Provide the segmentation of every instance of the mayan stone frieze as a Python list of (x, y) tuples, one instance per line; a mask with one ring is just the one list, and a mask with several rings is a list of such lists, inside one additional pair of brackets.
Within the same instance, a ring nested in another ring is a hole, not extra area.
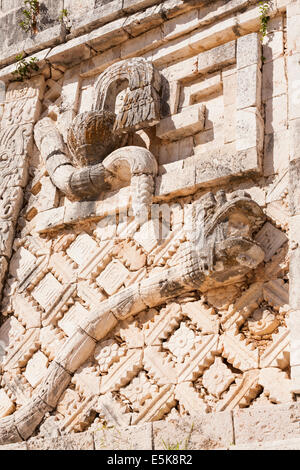
[[(186, 419), (211, 413), (295, 403), (300, 392), (299, 377), (299, 184), (299, 131), (300, 107), (298, 97), (299, 49), (296, 23), (300, 14), (300, 1), (274, 1), (269, 6), (267, 32), (263, 38), (260, 31), (260, 11), (256, 1), (149, 1), (93, 2), (70, 2), (67, 22), (56, 24), (53, 5), (49, 10), (54, 21), (31, 38), (15, 39), (15, 50), (24, 42), (27, 57), (37, 56), (38, 69), (23, 81), (15, 81), (13, 49), (9, 42), (1, 50), (0, 79), (5, 92), (0, 107), (0, 282), (2, 290), (0, 321), (0, 445), (25, 441), (34, 436), (49, 438), (71, 433)], [(11, 21), (18, 13), (17, 7), (1, 11), (0, 21)]]

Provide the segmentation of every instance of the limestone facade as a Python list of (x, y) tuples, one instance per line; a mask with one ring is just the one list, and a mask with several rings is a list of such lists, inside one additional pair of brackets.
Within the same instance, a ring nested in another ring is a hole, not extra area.
[[(2, 295), (0, 323), (0, 445), (15, 443), (35, 436), (48, 438), (79, 432), (97, 433), (108, 427), (163, 426), (177, 418), (192, 422), (196, 415), (238, 413), (241, 407), (254, 414), (259, 407), (293, 406), (300, 392), (299, 199), (300, 149), (300, 45), (299, 36), (300, 0), (274, 0), (268, 3), (267, 35), (261, 35), (261, 5), (256, 1), (156, 0), (99, 0), (41, 1), (37, 33), (23, 32), (18, 24), (24, 3), (1, 1), (0, 17), (2, 39), (0, 50), (0, 272)], [(24, 81), (16, 81), (16, 55), (23, 52), (27, 61), (34, 57), (38, 66)], [(68, 13), (59, 18), (63, 8)]]

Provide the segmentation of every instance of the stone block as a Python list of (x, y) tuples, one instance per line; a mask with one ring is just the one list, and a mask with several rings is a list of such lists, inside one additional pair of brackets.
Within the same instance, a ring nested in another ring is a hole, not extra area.
[(164, 20), (162, 10), (162, 5), (156, 5), (143, 11), (138, 12), (133, 15), (129, 16), (125, 21), (123, 28), (128, 33), (130, 37), (136, 37), (145, 32), (158, 26), (162, 24)]
[(77, 221), (83, 220), (87, 218), (93, 218), (96, 214), (97, 206), (95, 201), (80, 201), (76, 202), (72, 202), (65, 206), (64, 223), (67, 224), (74, 222), (79, 222)]
[(181, 91), (181, 84), (177, 81), (171, 81), (171, 82), (163, 80), (162, 86), (161, 97), (161, 119), (167, 116), (178, 113), (178, 107)]
[(260, 151), (261, 151), (263, 147), (264, 127), (264, 122), (259, 112), (256, 107), (251, 107), (241, 110), (237, 111), (236, 120), (237, 118), (236, 134), (237, 138), (236, 142), (236, 146), (237, 150), (244, 150), (255, 147)]
[(294, 160), (298, 158), (300, 158), (300, 119), (296, 119), (289, 121), (288, 136), (289, 148), (289, 152), (290, 160)]
[[(217, 125), (213, 127), (212, 122), (213, 121), (208, 118), (212, 116), (207, 111), (206, 126), (205, 130), (202, 131), (193, 136), (194, 142), (194, 155), (206, 154), (208, 152), (214, 151), (219, 152), (224, 144), (225, 133), (225, 129), (226, 125), (223, 126)], [(230, 125), (235, 118), (235, 112), (230, 120)], [(224, 108), (224, 119), (225, 117), (225, 111), (227, 112), (228, 107)]]
[(252, 107), (256, 107), (260, 108), (261, 104), (261, 72), (257, 65), (255, 64), (242, 68), (237, 71), (237, 109), (242, 109)]
[(233, 104), (234, 105), (224, 106), (224, 143), (227, 144), (235, 142), (236, 138), (236, 106)]
[[(190, 33), (190, 40), (189, 44), (191, 49), (195, 52), (201, 52), (204, 50), (209, 50), (213, 48), (218, 47), (222, 44), (227, 44), (232, 41), (235, 41), (236, 35), (234, 31), (236, 27), (236, 18), (230, 17), (220, 22), (211, 24), (207, 28), (203, 28), (197, 31)], [(216, 63), (220, 60), (220, 68), (229, 62), (233, 64), (233, 58), (230, 58), (230, 52), (229, 54), (228, 61), (226, 59), (222, 65), (222, 52), (218, 60), (217, 56), (215, 59)]]
[(259, 31), (261, 23), (260, 18), (260, 14), (259, 7), (260, 6), (256, 5), (252, 8), (247, 8), (243, 11), (242, 12), (238, 12), (235, 18), (234, 17), (235, 23), (238, 27), (240, 32), (242, 32), (242, 36), (243, 35), (247, 33), (253, 33), (253, 31)]
[(224, 106), (229, 106), (233, 105), (236, 107), (237, 85), (237, 75), (235, 71), (232, 74), (228, 75), (223, 70), (222, 72), (223, 94)]
[(268, 176), (280, 173), (284, 171), (288, 168), (289, 162), (287, 156), (287, 143), (289, 134), (287, 129), (282, 131), (266, 134), (265, 138), (264, 151), (264, 175)]
[(294, 438), (296, 439), (290, 438), (292, 439), (280, 440), (276, 440), (259, 444), (258, 443), (254, 444), (243, 445), (235, 446), (230, 447), (229, 450), (265, 450), (269, 451), (272, 450), (276, 451), (281, 450), (299, 450), (300, 448), (300, 439)]
[[(41, 60), (45, 58), (44, 52), (46, 48), (54, 47), (63, 42), (65, 38), (65, 32), (64, 28), (61, 24), (57, 24), (42, 30), (40, 30), (35, 36), (27, 37), (24, 43), (24, 49), (27, 55), (31, 54), (35, 57), (39, 58)], [(42, 49), (38, 57), (37, 56), (36, 51)]]
[(195, 134), (203, 129), (204, 125), (205, 115), (205, 107), (202, 105), (196, 105), (184, 109), (182, 112), (161, 120), (157, 126), (156, 133), (157, 137), (161, 139), (168, 140), (175, 140)]
[(81, 74), (82, 78), (93, 76), (102, 72), (109, 66), (121, 58), (121, 46), (116, 46), (116, 47), (109, 49), (101, 54), (90, 58), (91, 59), (81, 62)]
[(52, 64), (56, 65), (67, 66), (78, 64), (85, 60), (89, 59), (91, 55), (91, 50), (86, 44), (87, 36), (82, 36), (84, 37), (75, 38), (67, 42), (68, 43), (61, 44), (53, 48), (47, 56), (47, 60)]
[[(159, 146), (158, 155), (158, 159), (159, 165), (164, 165), (179, 161), (180, 164), (179, 167), (182, 168), (182, 160), (193, 155), (193, 137), (192, 136), (168, 143), (164, 143), (163, 145)], [(165, 173), (165, 169), (161, 173)]]
[(156, 49), (163, 41), (163, 35), (160, 27), (157, 27), (135, 38), (130, 39), (125, 42), (121, 44), (121, 58), (124, 59), (137, 56), (137, 55), (141, 55), (145, 54), (149, 51), (152, 51), (152, 49)]
[(297, 8), (297, 2), (287, 5), (287, 50), (289, 54), (293, 54), (296, 52), (300, 52), (299, 24), (300, 18), (300, 11), (298, 6)]
[(300, 158), (290, 161), (289, 168), (289, 192), (290, 212), (291, 215), (296, 215), (300, 213)]
[(234, 40), (225, 44), (209, 50), (198, 55), (198, 69), (199, 73), (204, 73), (211, 72), (216, 69), (220, 69), (224, 67), (234, 63), (236, 59), (236, 44)]
[(291, 391), (291, 382), (289, 378), (287, 373), (280, 370), (280, 369), (273, 367), (265, 368), (260, 371), (258, 383), (264, 388), (264, 394), (268, 396), (269, 400), (273, 403), (281, 404), (292, 402), (293, 398)]
[(22, 4), (22, 0), (3, 0), (1, 4), (0, 10), (2, 13), (6, 13), (11, 10), (19, 8)]
[(171, 40), (183, 34), (185, 34), (194, 29), (198, 26), (199, 22), (198, 15), (198, 9), (193, 9), (181, 15), (164, 22), (162, 28), (163, 26), (164, 40)]
[(283, 32), (284, 31), (280, 30), (279, 31), (275, 31), (268, 35), (266, 40), (263, 45), (263, 49), (262, 54), (264, 58), (264, 65), (265, 65), (269, 62), (275, 60), (280, 57), (283, 57), (284, 50), (283, 39)]
[(296, 394), (300, 394), (300, 365), (295, 365), (291, 367), (291, 373), (290, 371), (291, 379), (291, 391)]
[[(293, 0), (286, 2), (288, 4), (286, 9), (287, 15), (287, 17), (293, 17), (297, 15), (300, 15), (300, 8), (299, 4), (297, 0)], [(278, 0), (277, 1), (278, 3)]]
[(295, 243), (296, 244), (300, 246), (300, 215), (298, 215), (290, 217), (289, 222), (289, 237), (291, 244), (291, 248), (295, 247)]
[(300, 338), (296, 339), (294, 338), (293, 340), (291, 337), (290, 354), (290, 366), (292, 367), (296, 366), (300, 366)]
[(258, 33), (252, 33), (247, 35), (239, 37), (237, 40), (237, 68), (240, 69), (251, 66), (252, 65), (256, 65), (260, 68), (261, 60), (261, 43), (260, 38)]
[(287, 57), (288, 86), (288, 92), (289, 114), (289, 120), (296, 119), (300, 118), (300, 78), (299, 80), (300, 72), (300, 53), (295, 53), (292, 55)]
[[(114, 0), (108, 1), (102, 0), (95, 0), (95, 8), (92, 8), (86, 11), (84, 15), (76, 15), (71, 19), (72, 25), (70, 37), (75, 37), (90, 31), (95, 28), (105, 24), (113, 21), (118, 18), (122, 16), (122, 0)], [(67, 0), (71, 2), (73, 0)]]
[(125, 22), (125, 18), (120, 18), (101, 27), (93, 31), (89, 34), (86, 42), (90, 46), (97, 51), (101, 52), (127, 40), (129, 37), (128, 33), (123, 28)]
[(245, 6), (249, 6), (245, 0), (238, 0), (238, 2), (228, 3), (218, 2), (212, 6), (211, 2), (204, 2), (204, 3), (199, 12), (199, 18), (201, 22), (201, 26), (208, 25), (212, 22), (218, 18), (222, 18), (223, 14), (228, 14), (235, 11)]
[(95, 450), (152, 450), (152, 423), (146, 423), (146, 424), (127, 427), (116, 429), (110, 429), (108, 428), (100, 430), (94, 433), (95, 446)]
[(261, 442), (276, 440), (287, 439), (291, 437), (295, 438), (300, 435), (300, 429), (299, 425), (300, 417), (300, 405), (296, 402), (295, 404), (281, 405), (265, 407), (259, 407), (241, 410), (241, 409), (233, 410), (233, 418), (235, 433), (235, 441), (237, 445), (248, 443)]
[(195, 187), (196, 183), (196, 168), (191, 167), (193, 168), (183, 169), (164, 174), (156, 178), (155, 195), (161, 195), (166, 196), (172, 194), (185, 195), (190, 194)]
[(299, 287), (300, 271), (300, 248), (298, 247), (292, 251), (289, 267), (290, 271), (289, 272), (290, 281), (289, 296), (289, 304), (291, 308), (296, 309), (300, 309), (300, 291)]
[(83, 16), (94, 8), (95, 4), (95, 0), (65, 0), (64, 3), (64, 8), (68, 10), (68, 15), (73, 18), (80, 17), (78, 16)]
[(190, 103), (191, 105), (195, 103), (200, 101), (203, 96), (209, 95), (218, 92), (222, 90), (222, 85), (220, 71), (211, 76), (199, 82), (193, 83), (190, 88)]
[(212, 96), (205, 99), (201, 100), (202, 104), (206, 107), (205, 118), (205, 129), (211, 129), (215, 137), (213, 140), (216, 142), (221, 136), (220, 144), (219, 148), (223, 145), (223, 141), (222, 136), (223, 132), (222, 127), (222, 123), (224, 118), (223, 97), (221, 93), (217, 93)]
[(123, 0), (123, 9), (125, 12), (132, 13), (141, 9), (143, 9), (159, 2), (156, 0)]
[(181, 450), (193, 450), (214, 449), (220, 447), (225, 447), (234, 442), (231, 412), (219, 412), (221, 413), (205, 414), (202, 415), (198, 413), (187, 418), (183, 418), (177, 421), (159, 421), (153, 423), (153, 428), (154, 450), (165, 450), (177, 447)]
[(40, 24), (39, 29), (41, 30), (45, 30), (49, 28), (49, 26), (52, 26), (56, 24), (59, 24), (59, 16), (61, 12), (61, 11), (64, 7), (64, 0), (46, 0), (43, 6), (40, 10), (40, 18), (39, 20)]
[(264, 259), (267, 263), (272, 257), (279, 249), (282, 245), (288, 241), (288, 238), (285, 233), (278, 229), (268, 222), (267, 222), (257, 234), (255, 237), (255, 239), (260, 245), (263, 249), (265, 253), (265, 257)]
[(186, 78), (191, 78), (198, 75), (198, 59), (197, 55), (187, 59), (182, 60), (178, 63), (165, 67), (161, 71), (161, 73), (169, 82), (182, 80)]
[(64, 221), (65, 207), (64, 206), (48, 210), (36, 215), (32, 221), (34, 229), (37, 233), (41, 233), (46, 232), (52, 229), (63, 225)]
[(23, 451), (28, 450), (26, 441), (21, 443), (11, 444), (0, 446), (0, 451)]
[[(291, 307), (296, 309), (300, 307), (300, 298), (299, 287), (300, 271), (299, 267), (300, 251), (299, 244), (300, 246), (300, 238), (299, 234), (300, 230), (300, 216), (298, 215), (290, 218), (290, 239), (292, 247), (296, 244), (296, 247), (291, 251), (290, 268), (290, 303)], [(299, 336), (300, 339), (300, 333)]]
[(285, 70), (284, 57), (279, 57), (278, 59), (268, 62), (263, 65), (263, 76), (262, 98), (264, 102), (273, 97), (283, 95), (281, 94), (286, 94), (287, 90), (286, 81)]
[(0, 288), (2, 288), (2, 284), (7, 270), (7, 259), (2, 256), (0, 256)]
[(12, 44), (19, 43), (26, 38), (26, 32), (20, 28), (15, 27), (22, 19), (22, 10), (21, 5), (18, 9), (9, 12), (5, 15), (1, 15), (0, 30), (0, 37), (1, 45), (5, 45), (6, 49), (12, 45)]
[(266, 197), (266, 202), (267, 204), (271, 203), (275, 201), (280, 201), (285, 193), (287, 192), (288, 183), (289, 179), (289, 173), (287, 168), (274, 182), (268, 189)]
[(27, 443), (28, 450), (34, 451), (41, 450), (94, 450), (94, 440), (93, 435), (90, 431), (85, 433), (73, 434), (66, 436), (62, 436), (55, 438), (42, 439), (38, 438), (33, 438), (28, 440)]
[(196, 155), (186, 159), (184, 167), (166, 173), (156, 178), (156, 185), (155, 194), (160, 196), (175, 195), (187, 195), (194, 191), (196, 187), (202, 186), (217, 182), (218, 180), (235, 175), (239, 175), (244, 173), (261, 171), (261, 165), (259, 153), (255, 147), (245, 150), (237, 152), (235, 146), (230, 144), (221, 149), (208, 151), (204, 154)]
[[(177, 38), (167, 43), (163, 43), (163, 36), (162, 32), (160, 37), (157, 31), (156, 36), (156, 40), (162, 44), (158, 44), (150, 49), (155, 49), (150, 54), (145, 57), (150, 57), (156, 67), (159, 67), (163, 65), (186, 57), (192, 55), (193, 51), (190, 46), (190, 38), (187, 36), (183, 36), (183, 38)], [(148, 31), (150, 32), (145, 34), (151, 33), (153, 31)], [(141, 38), (136, 38), (137, 41)]]
[(27, 220), (31, 220), (37, 214), (57, 207), (59, 202), (59, 195), (57, 189), (51, 181), (49, 177), (43, 177), (40, 182), (41, 184), (41, 188), (40, 192), (36, 195), (32, 194), (29, 199), (27, 207), (26, 216)]
[(78, 106), (79, 92), (81, 80), (79, 79), (81, 65), (79, 65), (67, 70), (64, 76), (64, 78), (61, 93), (62, 101), (64, 106), (71, 109), (76, 110)]

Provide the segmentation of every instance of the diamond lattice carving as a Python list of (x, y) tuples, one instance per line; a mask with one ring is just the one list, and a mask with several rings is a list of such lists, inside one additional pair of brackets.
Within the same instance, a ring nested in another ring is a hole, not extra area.
[[(8, 312), (13, 315), (0, 329), (0, 341), (6, 354), (0, 359), (3, 369), (1, 388), (6, 393), (4, 414), (12, 414), (16, 407), (22, 406), (38, 390), (47, 372), (75, 336), (82, 333), (86, 324), (102, 312), (103, 304), (110, 313), (99, 329), (104, 335), (98, 340), (92, 341), (94, 331), (88, 330), (86, 342), (90, 341), (95, 348), (72, 374), (71, 382), (63, 392), (54, 411), (55, 425), (63, 432), (78, 432), (90, 426), (101, 426), (108, 423), (114, 426), (124, 426), (181, 416), (225, 410), (254, 405), (261, 395), (270, 402), (283, 403), (291, 396), (277, 391), (270, 379), (274, 374), (283, 385), (288, 382), (289, 342), (286, 267), (275, 268), (285, 255), (278, 251), (253, 278), (242, 278), (234, 284), (215, 287), (185, 291), (166, 299), (162, 304), (152, 304), (145, 293), (138, 313), (123, 320), (123, 309), (127, 309), (125, 298), (120, 311), (116, 311), (114, 302), (128, 290), (134, 302), (140, 299), (141, 283), (155, 275), (160, 276), (168, 270), (181, 265), (186, 248), (187, 238), (182, 226), (171, 228), (165, 240), (160, 240), (153, 225), (137, 228), (124, 240), (117, 237), (127, 229), (120, 217), (120, 228), (116, 224), (113, 240), (100, 235), (100, 225), (95, 231), (95, 224), (85, 225), (83, 229), (69, 230), (47, 236), (26, 236), (21, 246), (16, 246), (8, 280), (12, 300)], [(270, 265), (278, 277), (269, 279)], [(151, 237), (147, 240), (142, 238), (148, 231)], [(110, 331), (105, 329), (107, 322), (111, 323)], [(264, 375), (260, 370), (272, 370)]]

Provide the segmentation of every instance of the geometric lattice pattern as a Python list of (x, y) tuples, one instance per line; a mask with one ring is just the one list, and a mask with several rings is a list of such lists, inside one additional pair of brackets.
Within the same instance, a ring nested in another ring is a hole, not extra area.
[[(276, 391), (276, 384), (261, 377), (260, 371), (275, 368), (279, 371), (286, 371), (289, 365), (288, 290), (284, 269), (279, 279), (270, 279), (266, 274), (237, 284), (210, 290), (205, 294), (195, 291), (175, 299), (161, 308), (146, 310), (130, 320), (124, 320), (103, 340), (97, 344), (94, 355), (75, 373), (71, 384), (62, 396), (49, 422), (66, 431), (81, 431), (89, 426), (133, 424), (168, 418), (169, 413), (190, 414), (251, 406), (264, 401), (280, 402), (280, 393)], [(20, 268), (13, 270), (8, 282), (12, 301), (6, 304), (6, 314), (15, 314), (0, 329), (0, 340), (4, 351), (1, 361), (4, 370), (2, 390), (6, 395), (2, 416), (10, 413), (24, 401), (24, 396), (30, 396), (42, 379), (55, 355), (67, 338), (73, 334), (81, 320), (108, 297), (154, 272), (173, 264), (185, 236), (177, 225), (162, 244), (157, 238), (152, 240), (148, 251), (137, 242), (139, 236), (132, 235), (116, 243), (99, 236), (100, 230), (95, 226), (73, 235), (64, 233), (47, 239), (36, 236), (27, 236), (17, 254)], [(20, 313), (26, 305), (36, 322), (31, 328), (28, 318)], [(265, 273), (274, 261), (272, 257), (265, 265)], [(11, 385), (12, 380), (16, 381), (13, 393)], [(281, 256), (278, 249), (276, 260)], [(24, 280), (23, 270), (28, 275)]]

